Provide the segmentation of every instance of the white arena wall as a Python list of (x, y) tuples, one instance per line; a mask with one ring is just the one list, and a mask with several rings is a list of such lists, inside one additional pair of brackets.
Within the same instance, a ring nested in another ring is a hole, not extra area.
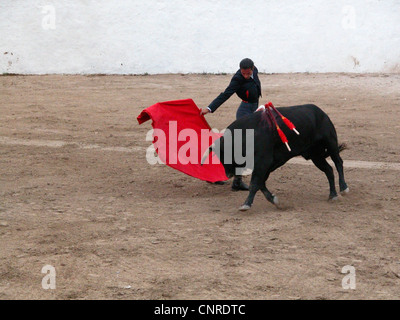
[(396, 72), (400, 72), (400, 0), (339, 0), (335, 1), (317, 0), (228, 0), (21, 0), (0, 0), (0, 73), (43, 74), (53, 73), (68, 74), (151, 74), (174, 73), (232, 73), (237, 70), (239, 61), (246, 56), (252, 58), (261, 72), (270, 73), (311, 72)]

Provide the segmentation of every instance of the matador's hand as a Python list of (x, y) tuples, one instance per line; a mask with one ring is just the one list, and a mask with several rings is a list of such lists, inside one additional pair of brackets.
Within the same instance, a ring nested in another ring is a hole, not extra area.
[(200, 109), (200, 115), (204, 115), (210, 112), (209, 109), (205, 108), (206, 109)]

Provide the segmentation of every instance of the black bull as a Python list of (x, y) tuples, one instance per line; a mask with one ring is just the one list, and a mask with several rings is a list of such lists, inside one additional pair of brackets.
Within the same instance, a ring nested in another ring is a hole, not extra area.
[[(292, 122), (301, 135), (298, 135), (284, 125), (279, 116), (275, 118), (288, 139), (291, 151), (281, 141), (274, 124), (268, 116), (267, 111), (260, 111), (235, 121), (229, 125), (224, 135), (213, 144), (205, 153), (213, 152), (218, 156), (224, 167), (227, 177), (231, 177), (237, 174), (237, 168), (244, 169), (247, 163), (235, 163), (235, 148), (240, 148), (241, 157), (246, 149), (246, 130), (253, 129), (254, 147), (252, 174), (249, 189), (249, 194), (240, 210), (249, 210), (256, 194), (260, 189), (267, 200), (274, 204), (278, 204), (278, 198), (267, 189), (266, 182), (271, 172), (282, 166), (290, 159), (296, 156), (302, 156), (307, 160), (311, 159), (315, 166), (325, 173), (328, 179), (330, 188), (329, 199), (337, 199), (333, 169), (325, 159), (330, 156), (335, 165), (339, 175), (339, 182), (340, 192), (348, 193), (349, 189), (344, 178), (343, 161), (339, 154), (346, 146), (338, 144), (337, 134), (334, 126), (327, 114), (314, 104), (277, 108), (281, 114)], [(236, 129), (240, 131), (241, 142), (234, 133)], [(235, 144), (235, 137), (240, 142)], [(227, 157), (230, 161), (224, 161)], [(225, 136), (229, 133), (229, 137)]]

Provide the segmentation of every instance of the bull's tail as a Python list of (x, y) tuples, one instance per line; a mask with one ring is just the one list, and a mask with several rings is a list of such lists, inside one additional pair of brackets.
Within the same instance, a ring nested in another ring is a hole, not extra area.
[(338, 145), (339, 149), (339, 153), (343, 151), (344, 150), (348, 149), (348, 147), (346, 143), (342, 143)]
[[(338, 149), (339, 153), (343, 151), (343, 150), (347, 150), (348, 148), (347, 144), (345, 143), (341, 143), (338, 145)], [(330, 156), (330, 152), (329, 154), (328, 150), (325, 150), (325, 154), (324, 157), (326, 158)]]

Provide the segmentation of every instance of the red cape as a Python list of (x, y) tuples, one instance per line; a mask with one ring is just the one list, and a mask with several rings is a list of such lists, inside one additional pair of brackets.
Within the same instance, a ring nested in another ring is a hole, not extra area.
[(143, 110), (137, 118), (139, 124), (152, 119), (153, 135), (153, 143), (157, 153), (161, 161), (169, 166), (186, 174), (202, 180), (212, 182), (228, 180), (223, 166), (218, 159), (212, 152), (206, 161), (203, 165), (200, 164), (202, 155), (211, 144), (223, 134), (211, 132), (211, 128), (192, 99), (186, 99), (180, 100), (157, 103)]

